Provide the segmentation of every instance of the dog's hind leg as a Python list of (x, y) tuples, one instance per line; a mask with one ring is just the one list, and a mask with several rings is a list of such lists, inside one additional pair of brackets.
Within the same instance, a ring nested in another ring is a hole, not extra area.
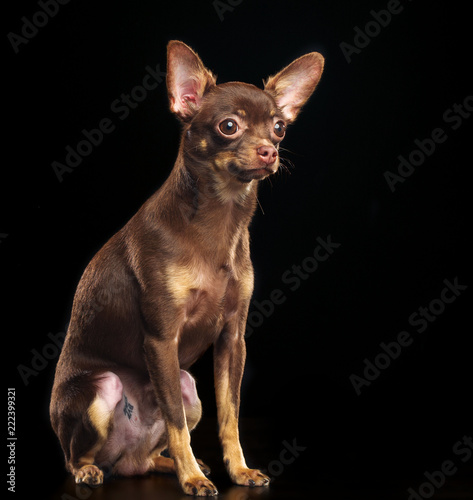
[(90, 385), (86, 389), (82, 380), (80, 384), (82, 388), (81, 394), (72, 399), (70, 395), (74, 392), (69, 385), (65, 390), (70, 402), (68, 406), (62, 408), (60, 412), (56, 414), (57, 430), (66, 458), (67, 467), (74, 476), (77, 483), (85, 483), (92, 486), (96, 486), (102, 484), (104, 476), (103, 472), (94, 462), (97, 454), (105, 444), (112, 428), (115, 407), (122, 398), (123, 388), (120, 378), (112, 372), (106, 372), (89, 380)]
[[(159, 454), (157, 454), (152, 457), (152, 462), (153, 466), (149, 469), (157, 472), (172, 474), (176, 474), (176, 470), (173, 458), (166, 457)], [(205, 464), (202, 460), (198, 459), (197, 458), (197, 462), (201, 470), (205, 476), (209, 476), (210, 472), (210, 467)]]
[(87, 410), (87, 416), (90, 423), (97, 436), (96, 442), (93, 445), (85, 454), (78, 457), (76, 464), (73, 464), (72, 471), (75, 477), (77, 483), (83, 482), (89, 485), (99, 485), (103, 483), (103, 472), (94, 462), (97, 454), (105, 444), (111, 430), (115, 408), (122, 398), (123, 392), (123, 386), (119, 377), (114, 372), (105, 372), (94, 380), (94, 385), (96, 388), (96, 396), (90, 405)]

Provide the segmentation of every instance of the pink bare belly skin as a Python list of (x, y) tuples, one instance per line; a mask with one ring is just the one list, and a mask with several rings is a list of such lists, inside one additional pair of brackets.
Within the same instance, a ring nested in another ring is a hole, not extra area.
[[(110, 404), (110, 409), (114, 412), (112, 427), (102, 448), (98, 451), (95, 461), (98, 466), (115, 474), (126, 476), (142, 475), (148, 472), (154, 466), (150, 456), (152, 452), (157, 454), (164, 450), (167, 445), (165, 421), (157, 403), (152, 386), (150, 381), (141, 379), (132, 373), (123, 371), (117, 372), (104, 372), (97, 383), (99, 396)], [(185, 407), (194, 405), (198, 400), (194, 378), (187, 372), (181, 369), (181, 390)]]

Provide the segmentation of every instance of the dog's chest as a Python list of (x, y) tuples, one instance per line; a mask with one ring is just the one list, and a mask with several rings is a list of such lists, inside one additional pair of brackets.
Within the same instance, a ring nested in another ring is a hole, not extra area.
[(233, 282), (233, 271), (229, 266), (204, 263), (192, 261), (184, 265), (174, 264), (169, 265), (166, 274), (167, 288), (173, 300), (174, 306), (186, 325), (193, 325), (208, 321), (213, 322), (221, 316), (230, 313), (231, 290)]
[(221, 265), (213, 265), (206, 263), (192, 262), (186, 265), (169, 265), (167, 272), (167, 287), (173, 301), (175, 313), (179, 323), (177, 332), (180, 349), (183, 353), (183, 357), (187, 359), (186, 351), (197, 354), (200, 348), (204, 349), (213, 342), (227, 320), (236, 312), (238, 304), (238, 295), (236, 291), (236, 283), (233, 270), (229, 266)]

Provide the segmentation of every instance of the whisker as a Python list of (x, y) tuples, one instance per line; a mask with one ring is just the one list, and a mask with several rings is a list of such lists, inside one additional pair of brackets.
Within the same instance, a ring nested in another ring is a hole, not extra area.
[(191, 151), (199, 148), (199, 145), (197, 145), (193, 147), (185, 150), (184, 152), (187, 153)]
[(286, 171), (290, 173), (290, 168), (294, 169), (295, 167), (294, 163), (290, 160), (287, 158), (281, 158), (280, 156), (280, 165), (282, 165)]
[(279, 147), (279, 150), (282, 151), (287, 152), (293, 155), (301, 157), (304, 155), (300, 154), (299, 154), (291, 150), (287, 149), (288, 148)]
[(258, 197), (256, 197), (259, 207), (263, 215), (265, 215), (264, 211)]
[(295, 168), (295, 164), (290, 160), (287, 158), (283, 158), (283, 163), (288, 166), (292, 168), (293, 169)]
[(279, 149), (279, 151), (283, 151), (288, 152), (292, 154), (296, 154), (294, 152), (286, 148), (284, 148), (280, 146)]

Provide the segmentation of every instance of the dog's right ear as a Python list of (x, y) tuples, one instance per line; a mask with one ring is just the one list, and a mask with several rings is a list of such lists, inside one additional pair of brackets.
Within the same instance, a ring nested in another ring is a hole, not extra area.
[(210, 88), (216, 85), (216, 78), (211, 71), (206, 68), (197, 54), (189, 47), (181, 41), (173, 40), (168, 43), (167, 50), (167, 86), (171, 109), (184, 122), (189, 121), (196, 113), (200, 105), (203, 96)]

